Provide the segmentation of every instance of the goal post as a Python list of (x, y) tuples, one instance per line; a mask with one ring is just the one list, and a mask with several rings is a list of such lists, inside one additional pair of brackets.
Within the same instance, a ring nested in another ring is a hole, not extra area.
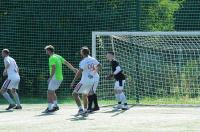
[(197, 32), (92, 32), (92, 56), (97, 58), (101, 62), (103, 69), (101, 73), (101, 79), (98, 91), (99, 98), (107, 101), (114, 100), (113, 87), (114, 81), (110, 81), (104, 80), (107, 74), (111, 73), (111, 69), (109, 63), (105, 57), (106, 52), (110, 51), (114, 51), (116, 59), (118, 60), (123, 70), (127, 77), (125, 90), (129, 103), (154, 104), (200, 104), (200, 32), (196, 31)]

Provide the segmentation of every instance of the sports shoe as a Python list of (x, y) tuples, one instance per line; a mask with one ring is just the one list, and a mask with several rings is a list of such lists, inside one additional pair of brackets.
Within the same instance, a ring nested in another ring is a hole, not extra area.
[(58, 111), (59, 109), (59, 107), (58, 106), (54, 106), (55, 111)]
[(85, 113), (83, 109), (79, 109), (77, 114), (75, 116), (83, 115)]
[(47, 113), (51, 113), (56, 111), (60, 108), (54, 107), (52, 108), (54, 109), (49, 110), (49, 108)]
[(9, 107), (5, 109), (8, 110), (9, 110), (17, 106), (15, 104), (11, 104), (8, 106)]
[(15, 109), (22, 109), (22, 106), (17, 106), (15, 107), (13, 108)]
[(122, 109), (122, 105), (120, 104), (117, 105), (113, 107), (116, 111), (117, 110)]
[(48, 107), (41, 113), (48, 113), (49, 110)]
[(97, 111), (101, 109), (98, 107), (96, 107), (91, 110), (93, 111)]
[(128, 105), (123, 105), (122, 108), (122, 110), (128, 110), (129, 109)]

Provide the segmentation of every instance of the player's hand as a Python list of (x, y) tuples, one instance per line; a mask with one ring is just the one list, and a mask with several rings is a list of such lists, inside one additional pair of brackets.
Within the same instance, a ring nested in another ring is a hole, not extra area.
[(3, 72), (3, 76), (6, 76), (7, 75), (7, 71), (4, 70)]
[(47, 81), (48, 85), (49, 83), (51, 80), (51, 79), (50, 77)]
[(73, 70), (75, 74), (78, 72), (78, 69), (74, 68)]
[(109, 74), (111, 75), (106, 76), (106, 80), (111, 80), (113, 78), (113, 74)]
[(74, 88), (75, 83), (73, 81), (70, 85), (70, 88)]

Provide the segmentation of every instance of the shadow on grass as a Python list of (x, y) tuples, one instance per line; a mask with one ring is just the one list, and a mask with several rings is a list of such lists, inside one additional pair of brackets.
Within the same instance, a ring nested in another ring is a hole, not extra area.
[[(115, 113), (110, 117), (114, 117), (124, 113), (124, 112), (129, 111), (127, 110), (117, 110), (111, 109), (113, 110), (110, 110), (102, 112), (100, 113)], [(129, 110), (131, 109), (132, 108), (137, 105), (134, 104), (133, 105), (129, 105)], [(112, 106), (114, 105), (110, 105), (110, 107)]]
[(72, 115), (75, 116), (66, 120), (75, 121), (79, 121), (90, 120), (94, 120), (92, 119), (87, 118), (88, 116), (87, 117), (81, 116), (76, 116)]
[(0, 111), (0, 113), (6, 113), (13, 112), (13, 110), (2, 110), (4, 111)]
[(56, 114), (54, 113), (41, 113), (41, 114), (34, 116), (36, 117), (47, 116), (51, 116)]

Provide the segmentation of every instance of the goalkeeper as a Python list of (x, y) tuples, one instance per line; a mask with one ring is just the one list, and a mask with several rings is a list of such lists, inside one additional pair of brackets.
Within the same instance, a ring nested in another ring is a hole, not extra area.
[(114, 77), (116, 81), (114, 87), (115, 95), (118, 102), (118, 103), (119, 104), (114, 107), (116, 110), (120, 109), (124, 110), (128, 110), (128, 107), (126, 97), (123, 91), (125, 82), (125, 75), (124, 75), (122, 70), (120, 66), (119, 67), (119, 63), (115, 60), (114, 56), (114, 52), (108, 52), (106, 56), (106, 58), (110, 61), (112, 68), (112, 74), (108, 75), (106, 78), (107, 80), (111, 80)]

